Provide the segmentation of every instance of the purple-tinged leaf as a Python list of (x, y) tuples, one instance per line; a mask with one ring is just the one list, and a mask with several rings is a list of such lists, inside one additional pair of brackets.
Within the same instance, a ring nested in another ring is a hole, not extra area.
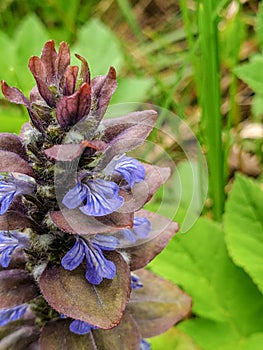
[(45, 82), (49, 85), (54, 84), (56, 79), (56, 69), (55, 64), (57, 56), (57, 53), (55, 49), (55, 44), (53, 40), (48, 40), (45, 44), (42, 50), (41, 56), (40, 58), (45, 68), (45, 76), (46, 78)]
[(33, 228), (35, 225), (33, 221), (27, 216), (17, 211), (9, 210), (9, 211), (2, 215), (0, 215), (0, 230), (6, 231), (24, 228)]
[(88, 64), (85, 58), (79, 55), (80, 54), (75, 54), (76, 58), (78, 58), (81, 62), (81, 69), (79, 77), (82, 81), (82, 82), (90, 84), (90, 72)]
[(78, 319), (99, 327), (105, 329), (109, 329), (119, 324), (130, 295), (130, 272), (128, 266), (119, 253), (115, 252), (105, 252), (105, 256), (115, 264), (117, 271), (115, 278), (113, 280), (105, 279), (97, 286), (88, 283), (85, 277), (85, 271), (82, 266), (73, 271), (67, 271), (62, 266), (58, 267), (47, 267), (41, 276), (39, 283), (42, 293), (47, 301), (56, 311), (74, 319)]
[(32, 108), (30, 107), (30, 103), (28, 100), (23, 94), (20, 90), (14, 87), (10, 87), (3, 79), (1, 82), (2, 86), (2, 90), (3, 94), (8, 101), (12, 103), (19, 104), (21, 104), (27, 107), (28, 108)]
[(96, 117), (97, 121), (100, 121), (104, 114), (109, 104), (111, 98), (117, 87), (116, 74), (116, 70), (112, 67), (111, 66), (107, 75), (101, 79), (98, 77), (99, 79), (91, 81), (92, 96), (93, 102), (94, 103), (96, 104), (96, 108), (94, 112)]
[(153, 128), (156, 122), (157, 118), (157, 113), (152, 110), (144, 110), (146, 111), (134, 112), (129, 114), (122, 117), (105, 120), (103, 124), (105, 127), (105, 141), (110, 144), (108, 148), (105, 152), (105, 156), (103, 162), (104, 167), (109, 163), (114, 156), (127, 152), (137, 147), (143, 143)]
[(90, 109), (91, 103), (91, 92), (90, 85), (84, 82), (79, 89), (73, 95), (69, 96), (62, 97), (57, 104), (57, 108), (56, 110), (58, 123), (59, 123), (61, 127), (66, 127), (72, 125), (74, 125), (81, 120), (84, 116), (88, 115)]
[(113, 329), (107, 330), (92, 330), (92, 334), (94, 338), (97, 348), (98, 349), (113, 350), (111, 349), (132, 350), (140, 350), (140, 338), (141, 338), (139, 329), (136, 323), (132, 317), (127, 313), (125, 313), (119, 325)]
[(120, 324), (115, 328), (108, 330), (92, 330), (87, 334), (80, 336), (74, 334), (69, 331), (70, 320), (55, 320), (48, 322), (44, 327), (40, 339), (41, 350), (63, 350), (67, 349), (72, 350), (96, 350), (100, 349), (107, 350), (139, 350), (140, 336), (136, 323), (130, 315), (125, 314), (122, 319)]
[(61, 145), (55, 145), (45, 150), (44, 151), (45, 154), (49, 159), (57, 161), (72, 161), (77, 158), (81, 156), (85, 147), (83, 144), (65, 144)]
[(0, 150), (9, 151), (17, 154), (21, 157), (26, 160), (27, 158), (26, 151), (24, 146), (21, 141), (21, 140), (17, 135), (9, 133), (0, 133)]
[(27, 107), (31, 120), (33, 124), (39, 131), (43, 132), (43, 127), (42, 123), (37, 115), (33, 110), (28, 100), (23, 94), (20, 90), (14, 87), (9, 87), (7, 83), (6, 82), (2, 80), (1, 82), (2, 86), (2, 91), (4, 95), (9, 102), (17, 104), (21, 104)]
[[(23, 249), (19, 248), (17, 248), (13, 253), (11, 259), (11, 260), (8, 266), (8, 269), (24, 269), (27, 261), (26, 260), (25, 253), (24, 255)], [(0, 264), (0, 271), (5, 270), (5, 268), (3, 268)]]
[(133, 213), (127, 213), (123, 214), (119, 213), (115, 213), (102, 217), (96, 217), (88, 216), (82, 213), (79, 209), (75, 209), (71, 210), (66, 208), (61, 211), (54, 211), (50, 213), (51, 219), (56, 226), (63, 231), (71, 234), (90, 235), (98, 233), (108, 233), (124, 228), (128, 228), (132, 227), (133, 223)]
[(15, 172), (28, 175), (29, 176), (34, 177), (34, 172), (32, 168), (29, 164), (28, 162), (23, 159), (17, 154), (13, 152), (8, 151), (0, 150), (0, 172)]
[(19, 326), (18, 325), (14, 328), (13, 332), (5, 336), (0, 342), (0, 349), (3, 350), (25, 350), (23, 349), (32, 350), (36, 350), (39, 348), (34, 348), (30, 346), (38, 339), (39, 335), (39, 328), (35, 326), (31, 326), (27, 325)]
[(155, 275), (151, 272), (147, 270), (140, 270), (136, 272), (143, 284), (143, 288), (138, 290), (132, 291), (130, 300), (126, 310), (132, 315), (139, 327), (142, 337), (147, 338), (158, 335), (166, 331), (176, 323), (190, 315), (192, 303), (191, 298), (178, 287), (172, 283)]
[(76, 82), (79, 68), (76, 66), (68, 66), (63, 77), (63, 87), (62, 85), (63, 94), (64, 96), (68, 96), (73, 94), (75, 90)]
[(39, 293), (38, 289), (31, 275), (25, 271), (20, 269), (15, 269), (11, 270), (4, 270), (0, 271), (0, 308), (10, 308), (24, 303), (33, 299), (40, 294)]
[[(166, 182), (169, 177), (171, 172), (170, 168), (166, 167), (160, 167), (152, 165), (141, 163), (145, 169), (145, 177), (143, 181), (134, 184), (129, 195), (126, 196), (125, 201), (123, 205), (119, 210), (119, 212), (126, 212), (137, 211), (143, 207), (152, 197), (161, 185)], [(119, 195), (122, 195), (121, 191)]]
[(90, 333), (82, 335), (81, 336), (73, 333), (69, 330), (70, 322), (72, 321), (68, 320), (59, 319), (61, 320), (53, 320), (48, 322), (43, 328), (40, 338), (40, 349), (43, 350), (95, 350), (98, 348), (94, 346), (94, 340), (92, 334)]
[(106, 148), (106, 144), (102, 141), (98, 140), (90, 141), (84, 140), (86, 141), (83, 141), (79, 144), (69, 144), (55, 145), (45, 150), (44, 151), (45, 154), (49, 159), (57, 161), (72, 161), (81, 156), (83, 152), (84, 152), (86, 148), (91, 148), (95, 150), (101, 151), (105, 149)]
[(143, 240), (136, 245), (124, 248), (118, 250), (122, 251), (122, 250), (128, 254), (130, 258), (130, 267), (132, 271), (139, 269), (145, 266), (157, 255), (164, 249), (170, 240), (178, 231), (178, 224), (172, 221), (167, 218), (157, 214), (149, 212), (145, 210), (142, 210), (135, 214), (138, 217), (146, 217), (151, 223), (152, 229), (147, 238), (147, 241), (143, 241)]
[(57, 79), (61, 79), (70, 63), (70, 52), (69, 45), (65, 42), (60, 43), (60, 44), (57, 56), (55, 60), (55, 69), (57, 77)]
[(37, 84), (38, 90), (40, 94), (47, 104), (49, 106), (54, 108), (56, 105), (56, 103), (55, 98), (53, 94), (48, 87), (48, 85), (41, 79), (37, 77), (35, 77), (36, 82)]
[(35, 79), (37, 78), (43, 80), (41, 81), (45, 82), (46, 75), (45, 72), (45, 68), (43, 63), (40, 58), (36, 56), (32, 56), (29, 61), (28, 66), (28, 67), (30, 70)]

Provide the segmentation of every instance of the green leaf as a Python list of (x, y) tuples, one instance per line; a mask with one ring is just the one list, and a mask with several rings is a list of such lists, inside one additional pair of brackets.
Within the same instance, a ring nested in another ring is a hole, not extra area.
[(263, 62), (263, 56), (259, 55), (255, 57), (248, 63), (238, 66), (234, 69), (234, 73), (242, 80), (250, 86), (253, 91), (260, 94), (263, 90), (263, 72), (262, 68)]
[(141, 102), (146, 101), (147, 97), (147, 94), (152, 86), (153, 86), (153, 80), (148, 78), (136, 78), (127, 77), (123, 78), (117, 79), (118, 83), (118, 87), (112, 98), (111, 103), (112, 104), (122, 103), (135, 102)]
[(0, 74), (1, 80), (5, 80), (9, 82), (11, 84), (16, 84), (17, 81), (16, 78), (14, 70), (14, 45), (12, 41), (5, 33), (1, 32), (0, 33), (0, 45), (1, 49), (0, 62)]
[(227, 247), (231, 256), (236, 264), (244, 269), (258, 286), (263, 294), (263, 258), (262, 254), (263, 250), (263, 191), (259, 184), (241, 175), (237, 175), (226, 205), (226, 211), (224, 219), (226, 236)]
[(259, 5), (259, 8), (257, 12), (256, 21), (256, 35), (258, 39), (260, 46), (260, 48), (263, 52), (263, 5), (261, 2)]
[(34, 55), (38, 56), (41, 52), (43, 45), (49, 38), (49, 36), (45, 28), (40, 20), (35, 15), (31, 14), (25, 18), (22, 22), (20, 26), (17, 30), (14, 40), (15, 50), (15, 59), (14, 68), (17, 76), (18, 86), (23, 92), (27, 96), (32, 88), (34, 84), (34, 80), (27, 66), (29, 58)]
[(18, 134), (23, 124), (28, 121), (28, 117), (26, 117), (26, 112), (22, 112), (22, 108), (16, 106), (8, 105), (1, 105), (0, 112), (0, 132), (7, 132), (16, 133)]
[(263, 300), (262, 295), (246, 273), (240, 268), (236, 266), (228, 256), (224, 241), (224, 233), (220, 225), (201, 217), (187, 234), (175, 236), (168, 246), (151, 264), (151, 269), (160, 275), (169, 279), (184, 289), (193, 299), (193, 311), (196, 315), (195, 319), (183, 322), (179, 325), (203, 350), (237, 348), (242, 341), (249, 343), (252, 335), (263, 331)]
[(123, 313), (129, 298), (130, 290), (130, 272), (128, 266), (121, 256), (116, 252), (109, 252), (106, 257), (113, 261), (117, 269), (117, 273), (113, 280), (105, 279), (98, 285), (91, 285), (85, 278), (85, 271), (83, 267), (79, 267), (73, 271), (68, 271), (60, 267), (48, 267), (41, 276), (39, 282), (40, 288), (47, 302), (58, 312), (72, 318), (81, 320), (104, 329), (109, 329), (119, 324)]
[(147, 340), (151, 343), (152, 350), (162, 350), (165, 343), (165, 350), (201, 350), (201, 349), (192, 339), (192, 338), (187, 335), (177, 327), (173, 327), (168, 330), (168, 331), (157, 337), (154, 337)]
[[(78, 38), (76, 43), (72, 51), (77, 53), (81, 55), (87, 59), (93, 77), (97, 75), (103, 75), (107, 73), (110, 66), (114, 66), (118, 71), (121, 67), (124, 59), (117, 37), (112, 33), (110, 29), (97, 19), (92, 19), (84, 26), (80, 30), (78, 34)], [(77, 60), (73, 58), (74, 64), (77, 64)]]

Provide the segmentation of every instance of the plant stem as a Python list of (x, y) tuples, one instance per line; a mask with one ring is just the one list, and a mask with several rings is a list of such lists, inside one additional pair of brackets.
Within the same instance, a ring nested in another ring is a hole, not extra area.
[(222, 118), (220, 109), (221, 103), (220, 74), (218, 47), (218, 40), (217, 17), (212, 16), (216, 7), (216, 0), (204, 0), (199, 2), (198, 15), (198, 20), (201, 54), (200, 60), (202, 76), (201, 96), (202, 118), (201, 125), (205, 133), (205, 136), (210, 177), (210, 196), (213, 202), (213, 214), (215, 219), (220, 221), (222, 216), (224, 204), (224, 178), (222, 140)]

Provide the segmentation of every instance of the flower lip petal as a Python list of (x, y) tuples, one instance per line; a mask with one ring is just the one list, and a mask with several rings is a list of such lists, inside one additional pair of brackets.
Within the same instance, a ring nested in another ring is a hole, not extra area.
[(79, 320), (76, 320), (72, 321), (69, 327), (70, 331), (73, 333), (81, 335), (89, 333), (92, 329), (97, 329), (98, 327), (90, 325), (90, 324), (84, 321)]
[(80, 183), (77, 183), (77, 185), (68, 191), (64, 197), (62, 201), (62, 205), (63, 204), (69, 209), (74, 209), (83, 203), (87, 195), (87, 190), (85, 186)]
[(92, 284), (97, 285), (101, 283), (103, 279), (103, 278), (112, 279), (115, 277), (116, 273), (116, 268), (115, 264), (111, 261), (110, 261), (105, 258), (101, 249), (93, 246), (89, 246), (89, 249), (86, 249), (86, 260), (87, 270), (85, 276), (88, 281)]
[(145, 239), (149, 236), (152, 226), (151, 227), (151, 222), (145, 217), (138, 217), (134, 218), (134, 224), (132, 229), (124, 229), (120, 231), (124, 238), (132, 243), (134, 243), (139, 239)]
[(73, 247), (65, 254), (61, 261), (62, 266), (67, 270), (69, 270), (71, 271), (77, 268), (82, 262), (85, 256), (85, 247), (81, 239), (77, 238), (75, 243)]
[(94, 216), (102, 216), (110, 214), (115, 211), (121, 207), (124, 201), (123, 197), (118, 195), (119, 189), (118, 185), (113, 182), (100, 179), (94, 180), (88, 180), (86, 185), (87, 191), (87, 200), (85, 205), (79, 208), (84, 214)]
[(22, 304), (15, 307), (7, 309), (4, 309), (0, 311), (0, 326), (3, 326), (22, 317), (26, 311), (28, 307), (28, 304)]
[(131, 157), (123, 156), (116, 163), (114, 171), (119, 173), (126, 181), (129, 185), (131, 188), (135, 183), (143, 181), (145, 177), (145, 170), (141, 163), (137, 160)]

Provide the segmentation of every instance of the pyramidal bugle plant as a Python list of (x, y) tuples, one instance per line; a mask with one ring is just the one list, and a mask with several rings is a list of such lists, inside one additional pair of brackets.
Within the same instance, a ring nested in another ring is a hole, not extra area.
[(144, 268), (154, 257), (162, 251), (178, 229), (178, 225), (164, 217), (143, 209), (144, 204), (148, 202), (157, 190), (169, 177), (170, 169), (144, 163), (126, 154), (144, 142), (156, 123), (157, 114), (153, 109), (133, 112), (120, 117), (103, 119), (111, 98), (117, 86), (115, 69), (111, 66), (107, 75), (91, 78), (88, 64), (82, 56), (76, 54), (80, 67), (70, 65), (70, 51), (67, 43), (62, 42), (56, 52), (54, 41), (49, 40), (44, 46), (40, 57), (32, 56), (29, 61), (29, 68), (36, 82), (28, 100), (20, 90), (2, 81), (2, 93), (9, 102), (26, 106), (29, 116), (29, 122), (23, 125), (20, 135), (0, 133), (0, 336), (0, 349), (54, 350), (105, 349), (150, 349), (150, 344), (144, 339), (158, 335), (189, 315), (191, 308), (191, 298), (173, 284), (156, 276)]

